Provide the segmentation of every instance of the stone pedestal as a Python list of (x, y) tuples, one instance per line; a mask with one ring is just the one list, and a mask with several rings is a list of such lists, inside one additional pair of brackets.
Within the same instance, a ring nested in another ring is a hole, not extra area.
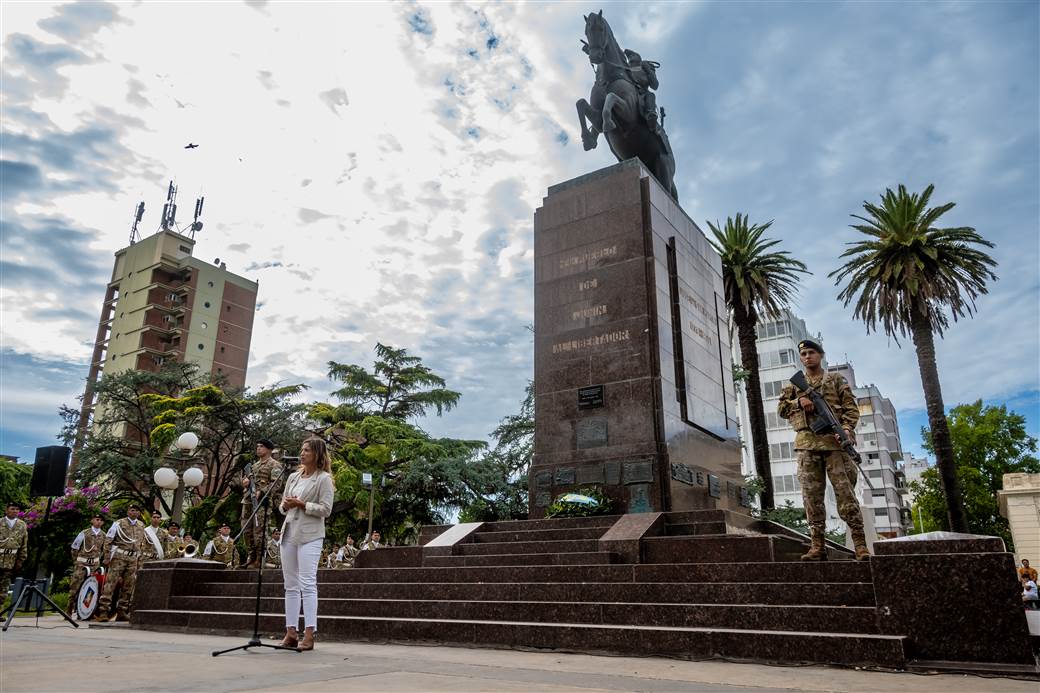
[(533, 464), (529, 479), (532, 518), (540, 517), (559, 493), (596, 486), (616, 501), (619, 513), (701, 509), (747, 509), (748, 501), (740, 470), (728, 324), (719, 258), (700, 230), (637, 160), (630, 160), (552, 187), (535, 215), (535, 431)]

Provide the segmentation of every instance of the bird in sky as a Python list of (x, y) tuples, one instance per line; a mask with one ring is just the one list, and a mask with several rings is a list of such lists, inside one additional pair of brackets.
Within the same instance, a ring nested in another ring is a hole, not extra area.
[(192, 149), (197, 148), (200, 146), (198, 144), (190, 143), (183, 148), (188, 149)]

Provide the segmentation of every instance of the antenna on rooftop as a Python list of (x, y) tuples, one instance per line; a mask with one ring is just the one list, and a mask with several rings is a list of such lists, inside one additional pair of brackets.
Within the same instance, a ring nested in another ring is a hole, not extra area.
[(193, 222), (190, 227), (191, 237), (194, 241), (195, 234), (203, 229), (203, 224), (199, 219), (202, 213), (205, 197), (199, 197), (196, 201)]
[(130, 233), (129, 244), (131, 245), (141, 239), (138, 231), (138, 226), (143, 217), (145, 206), (144, 201), (141, 201), (137, 207), (135, 216)]
[(167, 231), (175, 229), (176, 209), (176, 200), (177, 188), (171, 179), (169, 186), (167, 200), (164, 205), (161, 226), (162, 230)]

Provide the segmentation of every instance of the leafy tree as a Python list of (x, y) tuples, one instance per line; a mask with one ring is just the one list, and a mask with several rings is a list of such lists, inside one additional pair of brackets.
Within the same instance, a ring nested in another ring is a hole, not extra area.
[(16, 502), (24, 509), (29, 501), (29, 489), (32, 472), (32, 466), (15, 462), (10, 460), (0, 460), (0, 502), (4, 505), (10, 502)]
[(421, 524), (445, 521), (449, 507), (459, 507), (466, 497), (466, 478), (479, 453), (487, 447), (484, 442), (431, 437), (412, 420), (421, 418), (432, 408), (439, 416), (455, 407), (461, 394), (446, 388), (446, 381), (404, 350), (379, 344), (375, 348), (377, 358), (371, 372), (357, 365), (329, 362), (329, 378), (343, 385), (331, 394), (341, 402), (313, 404), (308, 415), (320, 426), (333, 451), (337, 498), (333, 514), (345, 513), (353, 519), (339, 522), (356, 528), (367, 517), (371, 491), (361, 484), (362, 472), (371, 472), (378, 487), (374, 500), (378, 526), (387, 538), (403, 541), (415, 536)]
[[(20, 514), (30, 528), (29, 555), (23, 566), (27, 569), (38, 560), (47, 573), (52, 573), (59, 578), (68, 573), (72, 566), (71, 553), (68, 548), (76, 534), (90, 525), (91, 516), (96, 512), (101, 513), (108, 521), (114, 519), (100, 489), (96, 487), (68, 488), (63, 496), (51, 499), (40, 498)], [(51, 503), (49, 516), (45, 510), (49, 499)]]
[(939, 218), (956, 205), (951, 202), (935, 207), (928, 207), (934, 186), (930, 185), (920, 194), (909, 194), (902, 184), (895, 192), (887, 188), (879, 204), (863, 203), (867, 216), (851, 215), (863, 222), (851, 226), (868, 238), (850, 243), (841, 257), (850, 259), (828, 276), (836, 277), (836, 284), (847, 283), (838, 296), (846, 306), (855, 302), (854, 316), (864, 321), (868, 332), (881, 328), (891, 337), (910, 335), (915, 346), (938, 469), (947, 503), (949, 525), (954, 531), (967, 532), (969, 524), (958, 483), (956, 458), (946, 419), (935, 355), (934, 334), (942, 335), (949, 324), (947, 312), (956, 319), (974, 314), (976, 297), (987, 292), (987, 282), (997, 278), (992, 270), (997, 264), (981, 247), (994, 247), (971, 227), (936, 228)]
[[(279, 386), (254, 391), (228, 392), (212, 384), (202, 384), (196, 365), (175, 363), (158, 372), (128, 371), (103, 376), (95, 389), (98, 403), (85, 444), (78, 454), (79, 463), (74, 473), (76, 479), (100, 483), (112, 498), (132, 499), (151, 509), (157, 501), (169, 515), (170, 501), (153, 482), (154, 470), (169, 463), (168, 449), (179, 433), (191, 429), (201, 440), (190, 462), (203, 468), (207, 480), (195, 493), (223, 497), (232, 490), (244, 463), (252, 458), (256, 439), (267, 436), (283, 447), (299, 444), (307, 407), (291, 400), (305, 389), (303, 385)], [(70, 441), (78, 426), (78, 409), (62, 407), (65, 423), (63, 434)]]
[(534, 398), (533, 383), (529, 382), (525, 391), (525, 398), (518, 413), (505, 417), (491, 434), (497, 443), (472, 470), (479, 472), (479, 476), (468, 484), (472, 494), (460, 511), (460, 521), (493, 521), (527, 519), (529, 513), (528, 476), (533, 454), (534, 419)]
[(762, 237), (773, 222), (750, 225), (748, 216), (738, 213), (735, 218), (728, 218), (724, 227), (707, 222), (714, 236), (710, 241), (721, 257), (725, 296), (736, 325), (743, 369), (746, 373), (746, 390), (753, 456), (757, 474), (764, 482), (761, 494), (762, 509), (773, 509), (774, 495), (759, 370), (756, 327), (760, 316), (770, 320), (778, 319), (783, 309), (788, 307), (799, 282), (799, 274), (809, 273), (803, 263), (789, 256), (789, 252), (770, 250), (781, 241)]
[[(1006, 406), (983, 406), (981, 399), (973, 403), (959, 405), (951, 409), (947, 419), (954, 456), (957, 461), (957, 480), (964, 503), (969, 532), (999, 536), (1011, 547), (1012, 541), (1007, 520), (999, 514), (998, 497), (1004, 473), (1040, 473), (1040, 463), (1036, 456), (1037, 440), (1027, 434), (1024, 416), (1008, 410)], [(922, 474), (921, 481), (911, 483), (926, 529), (947, 529), (949, 516), (940, 476), (933, 467)], [(922, 427), (923, 446), (934, 455), (935, 445), (931, 430)]]

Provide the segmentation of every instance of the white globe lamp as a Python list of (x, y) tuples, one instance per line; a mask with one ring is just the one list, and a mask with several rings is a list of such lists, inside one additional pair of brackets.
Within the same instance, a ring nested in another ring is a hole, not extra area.
[(190, 453), (192, 451), (199, 445), (199, 437), (194, 433), (189, 431), (181, 434), (176, 441), (176, 447), (181, 451)]
[(156, 484), (163, 489), (172, 490), (178, 488), (178, 476), (175, 470), (167, 467), (163, 467), (156, 470), (153, 477)]
[(190, 488), (192, 487), (196, 487), (202, 484), (204, 479), (204, 474), (202, 470), (196, 467), (192, 467), (185, 471), (182, 476), (185, 486)]

